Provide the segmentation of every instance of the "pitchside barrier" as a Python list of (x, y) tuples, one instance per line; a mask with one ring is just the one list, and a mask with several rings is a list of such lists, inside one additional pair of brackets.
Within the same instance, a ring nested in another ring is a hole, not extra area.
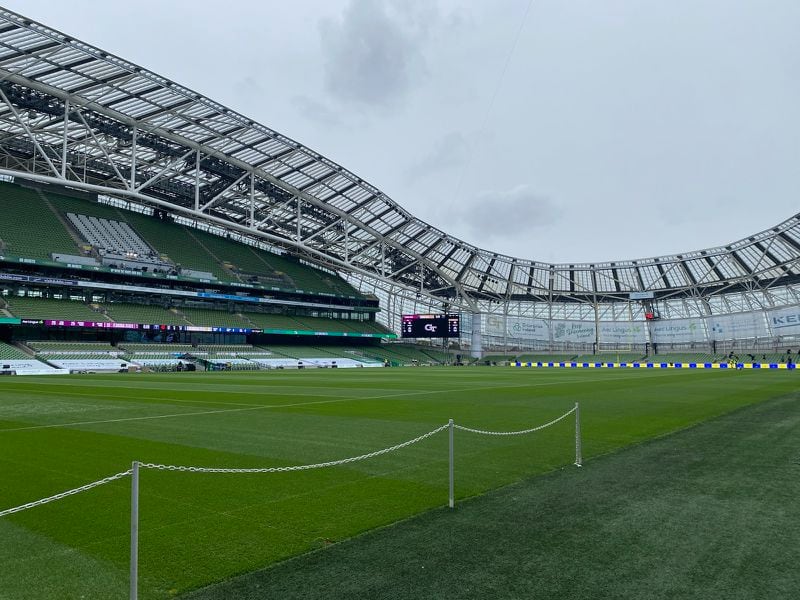
[(673, 368), (680, 369), (728, 369), (732, 370), (751, 369), (785, 369), (794, 370), (797, 365), (782, 363), (736, 363), (730, 364), (726, 363), (692, 362), (647, 362), (643, 363), (637, 362), (517, 362), (510, 363), (515, 367), (542, 368), (615, 368), (669, 369)]
[(417, 443), (447, 430), (449, 438), (449, 493), (448, 506), (452, 509), (455, 505), (454, 452), (454, 433), (456, 429), (473, 434), (495, 436), (513, 436), (530, 434), (552, 426), (573, 414), (575, 415), (575, 466), (582, 467), (582, 446), (579, 402), (572, 409), (549, 422), (527, 429), (515, 431), (494, 431), (471, 428), (457, 424), (451, 419), (445, 424), (417, 437), (387, 448), (356, 456), (332, 461), (311, 464), (260, 468), (228, 468), (157, 464), (134, 461), (129, 469), (70, 490), (15, 507), (0, 511), (0, 517), (6, 516), (75, 495), (120, 479), (131, 476), (130, 567), (130, 600), (138, 600), (138, 543), (139, 521), (139, 474), (141, 469), (198, 473), (263, 474), (308, 470), (338, 466), (365, 460), (393, 452)]

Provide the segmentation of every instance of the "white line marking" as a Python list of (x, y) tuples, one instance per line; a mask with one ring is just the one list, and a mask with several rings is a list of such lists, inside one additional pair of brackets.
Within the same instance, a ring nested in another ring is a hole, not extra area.
[[(100, 420), (29, 426), (24, 427), (0, 429), (0, 433), (91, 425), (173, 418), (188, 416), (198, 416), (260, 410), (265, 409), (276, 409), (365, 400), (373, 400), (427, 394), (455, 393), (469, 391), (532, 387), (542, 387), (574, 382), (581, 383), (626, 379), (626, 377), (606, 377), (601, 379), (563, 380), (540, 383), (475, 387), (440, 390), (404, 392), (392, 394), (353, 398), (336, 398), (328, 400), (284, 404), (256, 405), (245, 408), (226, 409), (207, 411), (175, 413), (170, 414)], [(654, 374), (645, 377), (661, 376)]]

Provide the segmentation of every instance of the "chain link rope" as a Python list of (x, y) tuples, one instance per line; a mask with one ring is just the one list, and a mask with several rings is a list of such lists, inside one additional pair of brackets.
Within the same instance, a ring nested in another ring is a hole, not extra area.
[[(399, 450), (427, 439), (449, 428), (451, 424), (447, 423), (419, 436), (392, 446), (364, 454), (347, 458), (311, 464), (256, 468), (238, 468), (206, 467), (149, 463), (139, 463), (140, 468), (164, 471), (201, 473), (256, 474), (290, 472), (326, 468), (362, 461)], [(112, 482), (131, 475), (132, 469), (124, 471), (54, 495), (11, 508), (0, 511), (0, 517), (2, 517), (56, 501)], [(452, 424), (455, 429), (483, 435), (510, 436), (532, 433), (554, 425), (575, 412), (576, 407), (549, 422), (529, 429), (514, 431), (495, 431), (483, 430)]]
[(19, 512), (55, 501), (77, 494), (131, 475), (133, 470), (129, 470), (115, 474), (70, 490), (15, 507), (0, 511), (0, 517), (2, 517)]
[(508, 436), (521, 435), (535, 432), (544, 429), (553, 425), (564, 419), (575, 412), (576, 408), (573, 407), (571, 410), (549, 422), (529, 429), (516, 431), (492, 431), (475, 429), (456, 424), (454, 424), (454, 428), (472, 433), (497, 436)]
[(169, 465), (150, 463), (141, 463), (140, 467), (154, 470), (201, 473), (273, 473), (299, 471), (330, 467), (364, 460), (392, 452), (417, 443), (441, 432), (448, 428), (450, 424), (446, 424), (415, 438), (380, 450), (365, 454), (332, 461), (311, 464), (260, 468), (225, 468)]

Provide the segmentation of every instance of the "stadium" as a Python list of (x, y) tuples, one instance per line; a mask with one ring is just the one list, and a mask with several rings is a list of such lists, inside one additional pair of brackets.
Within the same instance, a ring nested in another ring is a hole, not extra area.
[(327, 157), (182, 85), (16, 13), (0, 9), (0, 374), (0, 475), (0, 598), (525, 597), (793, 597), (799, 543), (795, 360), (800, 347), (800, 215), (727, 245), (650, 258), (579, 264), (546, 263), (480, 249), (422, 221), (373, 185)]

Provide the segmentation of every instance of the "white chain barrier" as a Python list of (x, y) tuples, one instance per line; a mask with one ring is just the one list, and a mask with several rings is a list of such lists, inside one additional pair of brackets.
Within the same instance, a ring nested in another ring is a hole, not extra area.
[[(139, 467), (155, 470), (200, 473), (227, 473), (231, 474), (242, 473), (255, 474), (289, 472), (325, 468), (357, 462), (393, 452), (420, 442), (450, 428), (448, 423), (419, 436), (396, 445), (361, 455), (331, 461), (309, 464), (259, 468), (229, 468), (170, 465), (151, 463), (140, 463)], [(132, 468), (124, 471), (64, 492), (15, 507), (0, 511), (0, 517), (2, 517), (59, 500), (132, 475)], [(550, 422), (525, 430), (504, 432), (481, 430), (453, 424), (454, 428), (473, 433), (498, 436), (510, 436), (531, 433), (552, 426), (575, 412), (574, 408)]]
[(120, 479), (131, 475), (132, 470), (128, 470), (113, 475), (55, 495), (44, 498), (12, 508), (0, 511), (0, 517), (2, 517), (62, 499)]
[[(578, 410), (577, 403), (574, 409), (547, 423), (530, 429), (510, 432), (500, 432), (480, 430), (457, 425), (451, 419), (445, 424), (417, 437), (395, 445), (365, 454), (332, 461), (311, 464), (260, 468), (225, 468), (172, 465), (132, 462), (132, 468), (70, 490), (15, 507), (0, 511), (0, 518), (9, 515), (62, 499), (126, 477), (131, 476), (131, 511), (130, 600), (138, 600), (138, 584), (139, 478), (140, 467), (155, 470), (200, 473), (220, 473), (243, 474), (293, 472), (337, 466), (365, 460), (396, 451), (427, 439), (445, 430), (449, 430), (449, 507), (454, 509), (454, 472), (453, 433), (456, 428), (465, 431), (479, 434), (509, 436), (535, 432), (555, 424)], [(579, 427), (576, 413), (576, 465), (580, 466), (580, 448)]]
[(140, 467), (157, 470), (204, 473), (272, 473), (298, 471), (330, 467), (365, 460), (395, 451), (419, 442), (447, 429), (450, 425), (446, 424), (415, 438), (387, 448), (361, 455), (332, 461), (311, 464), (261, 468), (223, 468), (169, 465), (149, 463), (141, 463)]
[(575, 412), (577, 408), (573, 407), (571, 410), (549, 422), (529, 429), (516, 431), (492, 431), (470, 428), (456, 424), (453, 425), (457, 429), (477, 434), (499, 436), (508, 436), (521, 435), (535, 432), (544, 429), (553, 425), (564, 419)]

